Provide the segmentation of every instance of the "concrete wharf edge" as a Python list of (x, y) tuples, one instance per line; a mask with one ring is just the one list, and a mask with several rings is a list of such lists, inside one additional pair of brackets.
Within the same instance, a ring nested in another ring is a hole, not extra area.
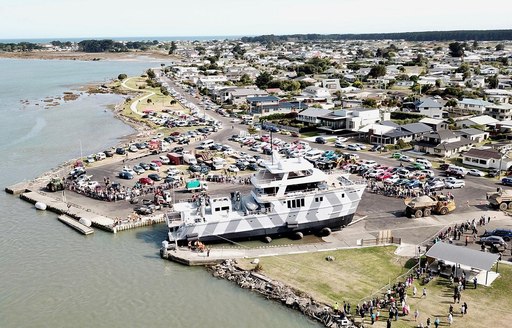
[(82, 224), (74, 219), (64, 214), (63, 214), (59, 216), (58, 215), (58, 220), (64, 223), (69, 226), (85, 235), (88, 235), (94, 233), (93, 229), (87, 226)]
[(21, 199), (33, 204), (41, 202), (47, 205), (47, 209), (60, 215), (64, 214), (79, 221), (81, 217), (90, 220), (93, 226), (102, 230), (115, 233), (116, 229), (112, 227), (114, 221), (111, 219), (95, 213), (89, 210), (83, 209), (77, 207), (55, 199), (38, 192), (28, 191), (20, 194)]

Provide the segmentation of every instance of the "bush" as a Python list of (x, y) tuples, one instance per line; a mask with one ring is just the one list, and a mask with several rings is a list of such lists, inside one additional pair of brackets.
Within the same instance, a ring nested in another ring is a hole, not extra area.
[(122, 81), (123, 80), (127, 78), (127, 74), (122, 73), (124, 74), (119, 74), (118, 77), (118, 79)]

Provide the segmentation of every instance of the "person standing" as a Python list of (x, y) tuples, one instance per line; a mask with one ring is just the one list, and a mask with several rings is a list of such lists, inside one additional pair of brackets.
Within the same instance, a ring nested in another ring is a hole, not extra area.
[(419, 311), (417, 308), (414, 313), (414, 318), (415, 322), (416, 322), (419, 316)]
[(440, 320), (437, 316), (434, 322), (434, 324), (435, 328), (438, 328), (440, 324)]
[(427, 328), (430, 328), (431, 322), (431, 320), (429, 316), (426, 321), (426, 324)]
[(448, 322), (450, 326), (452, 325), (453, 321), (453, 315), (450, 313), (448, 316)]
[(473, 279), (474, 289), (478, 288), (477, 287), (477, 279), (476, 275)]
[(391, 328), (391, 320), (389, 317), (386, 324), (386, 328)]
[(427, 291), (426, 287), (423, 288), (422, 297), (426, 297), (427, 295)]
[(464, 314), (468, 314), (467, 313), (468, 306), (466, 302), (463, 303), (464, 309)]
[(413, 286), (413, 297), (416, 297), (417, 290), (416, 286)]

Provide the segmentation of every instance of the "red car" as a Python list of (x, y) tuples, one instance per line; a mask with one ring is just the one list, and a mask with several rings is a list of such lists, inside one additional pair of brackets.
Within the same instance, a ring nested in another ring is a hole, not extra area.
[(154, 163), (160, 167), (163, 165), (161, 161), (157, 160), (153, 160), (150, 162)]
[(170, 136), (179, 136), (180, 134), (180, 132), (179, 131), (175, 131), (171, 133)]
[(153, 185), (154, 183), (155, 182), (151, 179), (146, 177), (143, 177), (139, 179), (138, 182), (143, 185)]
[(389, 172), (385, 172), (387, 171), (383, 172), (377, 175), (376, 178), (377, 180), (382, 181), (391, 177), (393, 175)]

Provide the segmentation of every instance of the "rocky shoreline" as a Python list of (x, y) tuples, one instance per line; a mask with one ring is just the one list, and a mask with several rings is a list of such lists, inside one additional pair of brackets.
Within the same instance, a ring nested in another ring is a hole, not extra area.
[(340, 315), (335, 314), (331, 307), (325, 304), (316, 301), (309, 296), (297, 291), (283, 283), (272, 280), (265, 276), (254, 271), (244, 270), (238, 267), (236, 261), (232, 260), (226, 260), (223, 263), (207, 267), (213, 276), (218, 278), (227, 280), (236, 283), (239, 287), (253, 291), (263, 296), (268, 299), (278, 302), (303, 314), (321, 323), (326, 327), (356, 327), (349, 320), (341, 318)]

